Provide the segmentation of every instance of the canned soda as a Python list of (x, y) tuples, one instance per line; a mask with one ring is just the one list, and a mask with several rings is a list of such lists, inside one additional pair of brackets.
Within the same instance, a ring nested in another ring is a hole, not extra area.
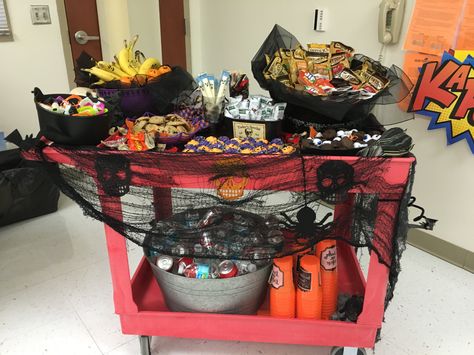
[(276, 235), (267, 239), (267, 240), (270, 245), (278, 250), (280, 250), (282, 249), (284, 244), (284, 240), (285, 240), (283, 236)]
[(184, 216), (184, 223), (187, 228), (196, 228), (198, 225), (200, 216), (198, 211), (194, 209), (189, 209), (185, 211)]
[(203, 231), (201, 235), (200, 242), (201, 246), (205, 249), (209, 249), (208, 250), (212, 248), (214, 244), (212, 240), (212, 234), (208, 231)]
[(236, 224), (233, 226), (233, 230), (238, 234), (242, 236), (246, 236), (248, 235), (250, 231), (248, 227), (244, 225)]
[(239, 254), (243, 251), (244, 247), (244, 244), (239, 241), (236, 241), (230, 245), (230, 249), (233, 254)]
[(245, 260), (245, 261), (240, 260), (236, 262), (236, 263), (239, 270), (239, 274), (241, 275), (254, 272), (258, 269), (256, 264), (255, 264), (250, 261)]
[(233, 219), (234, 223), (235, 223), (242, 226), (248, 226), (249, 224), (249, 223), (248, 219), (243, 216), (243, 215), (236, 213), (233, 215)]
[(211, 225), (215, 223), (222, 217), (222, 213), (217, 209), (216, 208), (212, 208), (206, 212), (197, 225), (198, 228), (203, 228)]
[(187, 249), (184, 245), (178, 244), (179, 245), (175, 245), (172, 249), (172, 254), (175, 255), (182, 255), (189, 254)]
[(228, 257), (230, 253), (229, 252), (229, 248), (227, 245), (220, 243), (214, 245), (214, 251), (215, 255), (224, 257)]
[(156, 263), (159, 268), (165, 271), (169, 271), (172, 269), (174, 262), (173, 258), (170, 256), (165, 255), (161, 255), (159, 256), (158, 257)]
[(210, 269), (209, 265), (203, 264), (192, 263), (186, 267), (183, 273), (185, 277), (192, 278), (202, 279), (206, 279), (210, 277), (209, 276)]
[(194, 253), (198, 254), (202, 254), (203, 252), (203, 246), (200, 244), (194, 244), (193, 249), (194, 249)]
[(182, 275), (187, 266), (193, 263), (193, 259), (189, 257), (183, 257), (178, 260), (178, 274)]
[(220, 263), (218, 267), (218, 271), (220, 278), (231, 278), (237, 276), (238, 272), (238, 269), (235, 263), (229, 260), (225, 260)]

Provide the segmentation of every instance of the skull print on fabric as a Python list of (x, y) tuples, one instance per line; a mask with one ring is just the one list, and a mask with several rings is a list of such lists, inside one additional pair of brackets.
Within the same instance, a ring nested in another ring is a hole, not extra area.
[(347, 199), (348, 191), (354, 186), (354, 168), (349, 164), (343, 161), (335, 160), (331, 160), (323, 163), (317, 170), (317, 186), (322, 200), (328, 203), (334, 204), (343, 202)]
[(107, 195), (117, 197), (121, 197), (125, 195), (129, 192), (131, 178), (130, 163), (126, 156), (114, 155), (108, 157), (98, 156), (95, 163), (98, 179), (102, 188)]

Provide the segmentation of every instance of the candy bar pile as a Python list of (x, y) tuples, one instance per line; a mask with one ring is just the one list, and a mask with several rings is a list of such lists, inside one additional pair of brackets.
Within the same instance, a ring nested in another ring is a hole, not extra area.
[(240, 139), (242, 138), (230, 138), (225, 136), (217, 137), (212, 136), (208, 137), (197, 136), (186, 144), (183, 152), (187, 153), (200, 152), (219, 153), (242, 154), (293, 154), (296, 150), (293, 146), (284, 144), (282, 140), (277, 138), (270, 141), (263, 139), (255, 139), (251, 137)]
[(316, 137), (311, 140), (313, 144), (324, 150), (328, 150), (347, 149), (345, 150), (363, 148), (374, 142), (379, 140), (381, 136), (379, 131), (373, 131), (367, 132), (354, 129), (346, 131), (342, 130), (337, 131), (334, 129), (330, 128), (316, 134)]
[(240, 96), (234, 98), (230, 98), (225, 108), (225, 116), (229, 118), (245, 120), (251, 120), (274, 121), (282, 120), (284, 116), (284, 113), (287, 103), (279, 103), (273, 104), (272, 99), (264, 96), (255, 96), (252, 96), (248, 99), (244, 99)]
[(73, 116), (94, 116), (104, 114), (108, 111), (103, 102), (97, 99), (92, 99), (88, 97), (83, 98), (83, 97), (76, 95), (72, 95), (64, 99), (61, 95), (55, 98), (49, 98), (43, 102), (38, 103), (41, 107), (49, 111), (61, 114)]
[(276, 80), (297, 90), (317, 96), (339, 95), (343, 94), (352, 98), (363, 99), (369, 99), (389, 85), (390, 81), (386, 76), (386, 69), (376, 63), (365, 56), (362, 62), (352, 60), (353, 49), (339, 42), (331, 42), (331, 44), (308, 44), (307, 51), (301, 46), (293, 50), (287, 49), (280, 49), (274, 53), (273, 58), (267, 57), (267, 67), (262, 71), (267, 80)]

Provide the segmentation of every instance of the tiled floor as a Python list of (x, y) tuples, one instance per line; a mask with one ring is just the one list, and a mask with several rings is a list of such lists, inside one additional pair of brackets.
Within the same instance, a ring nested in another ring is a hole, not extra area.
[[(68, 354), (93, 355), (97, 354), (120, 355), (139, 355), (139, 345), (136, 337), (121, 334), (119, 319), (113, 312), (111, 284), (102, 225), (83, 216), (78, 207), (68, 200), (61, 198), (59, 213), (0, 228), (0, 354), (34, 355), (39, 354), (59, 355)], [(408, 354), (446, 354), (467, 355), (474, 354), (474, 275), (444, 262), (409, 246), (403, 258), (403, 269), (394, 300), (387, 312), (381, 340), (375, 348), (375, 353), (391, 355)], [(330, 348), (318, 348), (302, 346), (162, 338), (154, 338), (152, 344), (155, 354), (273, 354), (328, 354)], [(130, 244), (131, 263), (134, 268), (140, 256), (140, 249)]]

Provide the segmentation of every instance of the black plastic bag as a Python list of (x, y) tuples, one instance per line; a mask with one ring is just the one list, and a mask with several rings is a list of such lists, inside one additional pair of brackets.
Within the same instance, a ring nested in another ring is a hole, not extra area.
[(59, 195), (59, 189), (53, 184), (40, 165), (35, 163), (22, 161), (18, 149), (0, 152), (0, 226), (7, 225), (19, 221), (31, 218), (53, 212), (57, 210)]

